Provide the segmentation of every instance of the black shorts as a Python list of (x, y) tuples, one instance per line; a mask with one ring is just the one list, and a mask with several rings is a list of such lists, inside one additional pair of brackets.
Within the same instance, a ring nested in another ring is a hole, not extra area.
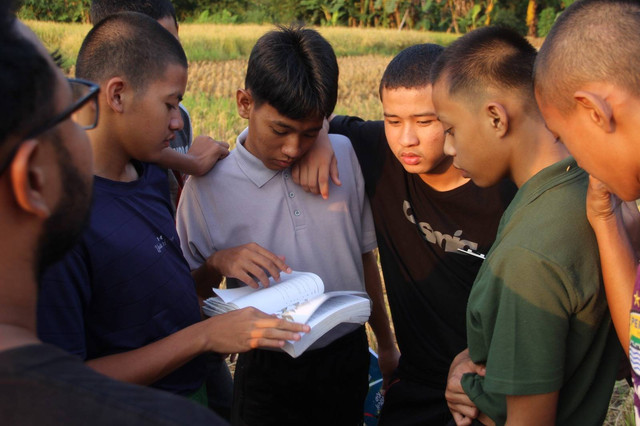
[(252, 426), (263, 425), (361, 425), (363, 421), (363, 407), (368, 388), (368, 378), (369, 356), (367, 339), (364, 327), (358, 329), (340, 338), (323, 348), (306, 352), (296, 359), (285, 353), (266, 350), (254, 350), (240, 355), (236, 367), (234, 383), (234, 397), (232, 413), (232, 425)]
[(394, 377), (385, 394), (384, 402), (379, 419), (379, 426), (396, 426), (425, 425), (444, 426), (453, 420), (444, 396), (444, 388), (440, 388), (430, 385)]

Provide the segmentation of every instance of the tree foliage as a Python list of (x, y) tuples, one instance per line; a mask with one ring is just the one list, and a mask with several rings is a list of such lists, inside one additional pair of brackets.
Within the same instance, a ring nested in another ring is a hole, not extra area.
[[(332, 26), (402, 28), (463, 33), (485, 25), (497, 25), (510, 26), (524, 35), (545, 35), (556, 18), (573, 0), (341, 0), (173, 0), (179, 19), (185, 21), (222, 23), (284, 23), (299, 22), (311, 25)], [(65, 22), (87, 22), (90, 0), (25, 0), (19, 16), (26, 19), (51, 20)]]

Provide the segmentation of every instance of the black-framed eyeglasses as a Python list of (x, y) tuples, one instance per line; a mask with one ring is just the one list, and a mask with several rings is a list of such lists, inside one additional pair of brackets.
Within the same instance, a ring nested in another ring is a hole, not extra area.
[(0, 167), (0, 174), (2, 174), (9, 165), (17, 152), (20, 145), (25, 141), (33, 138), (51, 129), (66, 120), (70, 118), (83, 129), (88, 130), (95, 128), (97, 126), (99, 113), (97, 96), (100, 89), (99, 85), (89, 81), (81, 79), (67, 78), (72, 94), (72, 101), (71, 105), (61, 112), (41, 125), (27, 133), (25, 137), (18, 143), (13, 148)]

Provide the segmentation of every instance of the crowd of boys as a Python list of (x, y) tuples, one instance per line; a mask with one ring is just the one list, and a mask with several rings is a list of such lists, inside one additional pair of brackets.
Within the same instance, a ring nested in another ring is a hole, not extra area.
[[(472, 31), (445, 49), (428, 43), (403, 50), (390, 62), (379, 85), (384, 121), (332, 115), (337, 99), (338, 65), (330, 44), (313, 29), (281, 27), (260, 37), (250, 55), (245, 85), (236, 95), (238, 113), (249, 122), (230, 155), (227, 146), (200, 135), (186, 152), (191, 140), (188, 115), (180, 103), (187, 84), (187, 59), (177, 36), (178, 25), (170, 1), (102, 0), (92, 2), (92, 27), (76, 59), (76, 79), (66, 79), (36, 37), (14, 17), (5, 2), (0, 13), (3, 123), (0, 129), (0, 228), (6, 235), (0, 246), (0, 421), (11, 424), (224, 424), (222, 417), (238, 425), (301, 424), (362, 425), (369, 357), (363, 324), (344, 323), (330, 331), (297, 359), (276, 350), (287, 340), (296, 340), (310, 328), (248, 308), (202, 320), (199, 301), (226, 277), (228, 286), (257, 286), (297, 269), (318, 273), (331, 290), (366, 291), (372, 306), (369, 322), (377, 338), (386, 394), (379, 422), (386, 425), (551, 424), (599, 425), (604, 422), (623, 347), (631, 362), (637, 421), (640, 404), (640, 282), (632, 231), (640, 214), (623, 217), (624, 202), (640, 198), (640, 162), (635, 124), (640, 122), (640, 87), (635, 59), (640, 57), (640, 4), (630, 0), (579, 0), (561, 14), (539, 52), (514, 31), (491, 27)], [(396, 333), (390, 330), (374, 248), (378, 249)], [(222, 354), (240, 353), (233, 385)], [(193, 175), (172, 200), (168, 183), (180, 183), (187, 173)]]

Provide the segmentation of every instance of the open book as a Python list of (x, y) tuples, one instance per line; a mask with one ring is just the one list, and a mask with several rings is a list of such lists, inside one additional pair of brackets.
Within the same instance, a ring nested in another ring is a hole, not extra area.
[(275, 314), (290, 321), (309, 324), (311, 331), (302, 335), (299, 341), (287, 341), (282, 349), (293, 357), (297, 357), (319, 338), (340, 323), (351, 323), (364, 324), (370, 316), (370, 303), (365, 293), (353, 291), (337, 291), (325, 293), (323, 283), (318, 275), (308, 272), (293, 272), (289, 274), (280, 274), (281, 282), (275, 282), (271, 277), (269, 286), (256, 289), (247, 286), (234, 289), (213, 289), (217, 296), (204, 300), (203, 311), (206, 315), (211, 316), (252, 306), (268, 314)]

